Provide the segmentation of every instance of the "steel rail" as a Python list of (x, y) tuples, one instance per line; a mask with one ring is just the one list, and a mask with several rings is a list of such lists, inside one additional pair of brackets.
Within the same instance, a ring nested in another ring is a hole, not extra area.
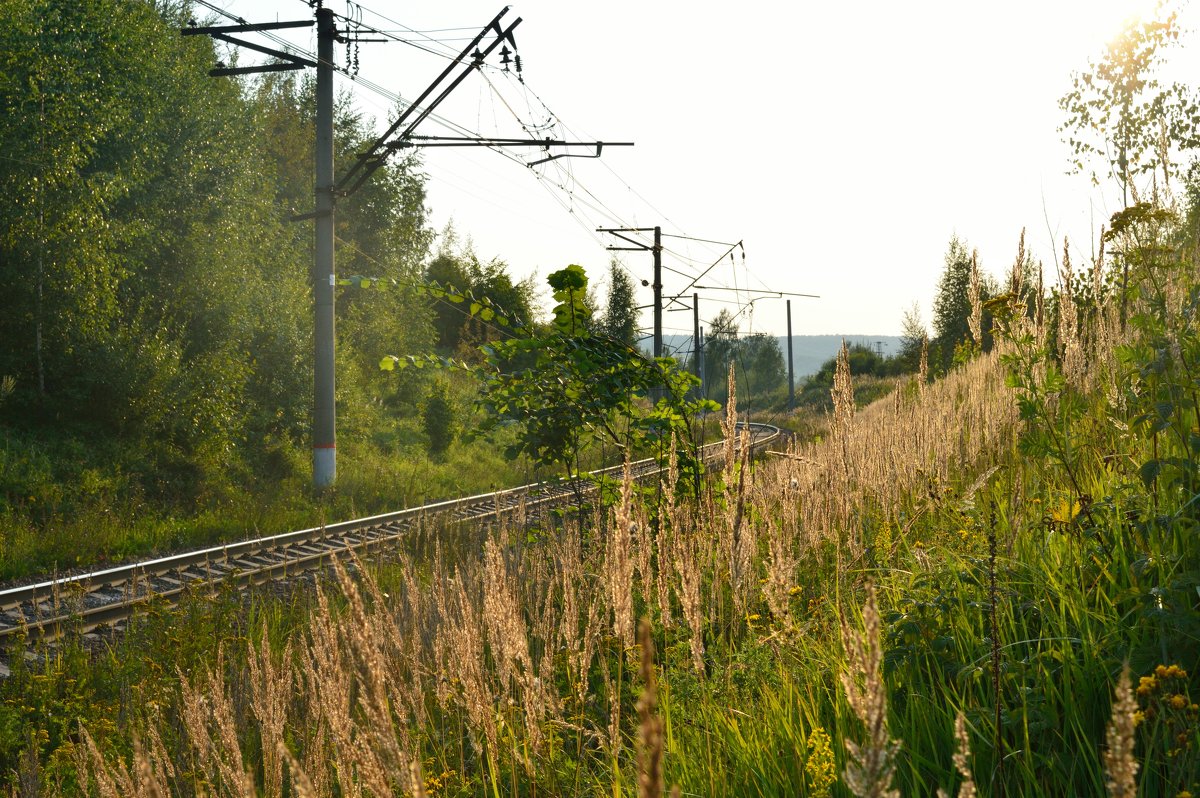
[[(124, 621), (140, 607), (152, 601), (170, 601), (187, 592), (231, 583), (238, 587), (263, 584), (325, 566), (331, 558), (351, 551), (368, 551), (396, 543), (419, 524), (433, 518), (459, 522), (476, 522), (573, 500), (580, 492), (589, 494), (596, 489), (595, 477), (623, 475), (624, 464), (590, 472), (587, 480), (532, 484), (429, 504), (378, 515), (210, 547), (0, 591), (0, 640), (24, 633), (28, 638), (58, 637), (68, 628), (82, 633)], [(750, 423), (752, 452), (763, 448), (783, 435), (780, 429), (771, 425)], [(630, 463), (632, 478), (640, 480), (657, 475), (662, 470), (653, 458)], [(722, 450), (724, 440), (702, 447), (702, 458), (710, 461)]]

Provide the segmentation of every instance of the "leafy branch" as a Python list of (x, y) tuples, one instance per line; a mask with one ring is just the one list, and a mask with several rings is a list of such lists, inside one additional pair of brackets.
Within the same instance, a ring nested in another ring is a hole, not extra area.
[[(551, 322), (540, 330), (515, 322), (483, 299), (436, 284), (416, 286), (429, 296), (462, 305), (470, 315), (505, 327), (513, 336), (479, 347), (483, 360), (478, 365), (430, 354), (404, 357), (386, 356), (379, 364), (385, 370), (432, 367), (464, 370), (474, 374), (481, 388), (475, 407), (485, 415), (480, 427), (485, 432), (515, 424), (521, 431), (504, 452), (509, 459), (524, 456), (545, 467), (564, 468), (569, 476), (581, 470), (582, 454), (598, 441), (613, 445), (630, 457), (649, 448), (664, 457), (673, 438), (678, 447), (680, 481), (698, 485), (702, 467), (690, 420), (702, 410), (718, 408), (713, 401), (689, 398), (698, 381), (669, 358), (649, 358), (629, 344), (595, 332), (587, 302), (587, 275), (581, 267), (573, 264), (548, 276), (556, 303)], [(387, 285), (367, 278), (347, 278), (346, 283), (369, 289)]]

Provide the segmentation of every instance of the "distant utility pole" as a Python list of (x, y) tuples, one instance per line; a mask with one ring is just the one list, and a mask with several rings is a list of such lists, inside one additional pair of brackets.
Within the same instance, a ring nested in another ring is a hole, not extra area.
[[(787, 356), (788, 374), (788, 408), (793, 409), (795, 405), (794, 380), (793, 339), (792, 326), (791, 301), (789, 298), (786, 302), (787, 330), (787, 344), (788, 352)], [(722, 286), (713, 286), (695, 285), (696, 288), (707, 290), (734, 291), (740, 293), (751, 293), (762, 294), (766, 296), (750, 300), (751, 304), (758, 299), (768, 296), (782, 297), (789, 296), (811, 298), (820, 298), (819, 295), (763, 289), (740, 289)], [(696, 299), (698, 304), (698, 295), (693, 295)]]
[(788, 369), (788, 409), (792, 410), (795, 406), (793, 340), (791, 306), (791, 300), (786, 300), (787, 316), (787, 347)]
[[(442, 72), (367, 151), (363, 153), (340, 180), (334, 180), (333, 51), (334, 41), (385, 41), (381, 39), (354, 39), (348, 26), (344, 37), (337, 30), (334, 12), (315, 0), (318, 41), (317, 60), (235, 38), (231, 34), (312, 26), (310, 21), (253, 24), (227, 14), (237, 25), (183, 28), (181, 35), (205, 35), (276, 58), (280, 62), (249, 67), (226, 68), (223, 64), (209, 71), (211, 77), (317, 68), (316, 103), (314, 212), (293, 217), (293, 221), (314, 220), (315, 232), (314, 263), (312, 274), (315, 312), (314, 351), (313, 483), (318, 490), (332, 486), (336, 479), (335, 329), (335, 303), (334, 216), (336, 199), (354, 193), (395, 151), (406, 148), (432, 146), (535, 146), (546, 150), (547, 156), (529, 166), (564, 157), (600, 157), (604, 142), (570, 142), (551, 139), (503, 139), (476, 137), (416, 136), (413, 130), (472, 72), (481, 69), (487, 56), (506, 42), (517, 48), (513, 31), (522, 20), (518, 18), (504, 29), (499, 22), (509, 9), (503, 8)], [(551, 147), (595, 147), (594, 156), (549, 155)], [(433, 94), (458, 68), (459, 72), (438, 94)], [(608, 146), (632, 146), (632, 142), (610, 142)], [(511, 51), (502, 51), (506, 71)], [(357, 31), (381, 32), (359, 24)], [(483, 45), (489, 34), (494, 35), (490, 43)], [(515, 69), (522, 70), (518, 55)], [(661, 348), (661, 327), (657, 337)]]
[(693, 334), (694, 365), (695, 376), (702, 379), (702, 374), (703, 352), (700, 335), (700, 316), (698, 302), (699, 297), (698, 293), (693, 293)]
[[(663, 340), (662, 317), (663, 310), (662, 295), (662, 280), (661, 276), (662, 262), (661, 225), (650, 228), (597, 228), (597, 232), (612, 234), (634, 246), (607, 246), (608, 251), (651, 251), (653, 255), (654, 272), (652, 285), (654, 298), (653, 356), (657, 358), (662, 357)], [(653, 232), (655, 242), (650, 246), (622, 234)], [(644, 279), (641, 284), (648, 285)]]

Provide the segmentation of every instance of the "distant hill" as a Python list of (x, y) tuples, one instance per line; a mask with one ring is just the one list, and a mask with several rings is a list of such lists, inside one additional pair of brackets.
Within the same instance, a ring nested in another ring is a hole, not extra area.
[[(874, 349), (878, 346), (884, 356), (891, 356), (899, 351), (902, 339), (898, 336), (876, 335), (799, 335), (793, 336), (793, 363), (797, 384), (801, 383), (804, 377), (816, 373), (824, 362), (834, 357), (844, 340), (850, 345), (863, 344)], [(682, 360), (690, 357), (692, 342), (691, 336), (675, 335), (665, 335), (664, 346), (667, 353), (674, 353)], [(786, 360), (787, 350), (787, 336), (779, 336), (778, 340)], [(650, 341), (642, 341), (643, 348), (650, 350)]]

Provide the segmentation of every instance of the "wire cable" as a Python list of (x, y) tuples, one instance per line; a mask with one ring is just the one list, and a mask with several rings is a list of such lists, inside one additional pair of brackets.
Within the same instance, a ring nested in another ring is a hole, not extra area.
[[(540, 185), (551, 197), (599, 246), (605, 243), (595, 232), (595, 228), (603, 226), (597, 219), (623, 226), (637, 226), (624, 215), (613, 208), (580, 179), (569, 159), (559, 159), (533, 171)], [(581, 139), (524, 79), (511, 71), (485, 64), (480, 74), (493, 95), (532, 138), (557, 129), (566, 133), (561, 138)], [(360, 75), (356, 75), (336, 64), (330, 64), (333, 69), (363, 88), (382, 97), (403, 110), (413, 104), (401, 96)], [(445, 42), (395, 20), (366, 6), (354, 3), (359, 15), (364, 13), (426, 40), (432, 45), (451, 50)], [(524, 97), (530, 119), (523, 118), (487, 72), (504, 74), (511, 87), (515, 85)], [(334, 14), (339, 18), (360, 28), (443, 57), (451, 57), (405, 39), (377, 26), (370, 26), (348, 15)], [(606, 162), (605, 166), (623, 187), (675, 228), (680, 228), (674, 221), (638, 192)], [(269, 32), (262, 34), (289, 53), (315, 60), (315, 55)], [(436, 114), (431, 114), (429, 118), (440, 126), (463, 135), (474, 136), (475, 132)], [(527, 165), (527, 159), (507, 148), (493, 145), (489, 148), (516, 163)], [(703, 261), (664, 246), (664, 251), (684, 264), (699, 266)], [(245, 20), (227, 12), (207, 0), (196, 0), (198, 4), (245, 25)], [(689, 288), (707, 273), (694, 274), (663, 265), (665, 270), (692, 281)], [(726, 243), (693, 237), (680, 232), (664, 234), (668, 237), (701, 243)], [(535, 103), (547, 117), (545, 122), (534, 121)], [(436, 29), (430, 32), (454, 32), (471, 28)], [(625, 263), (617, 260), (621, 267), (634, 276)], [(493, 124), (499, 125), (493, 112)]]

